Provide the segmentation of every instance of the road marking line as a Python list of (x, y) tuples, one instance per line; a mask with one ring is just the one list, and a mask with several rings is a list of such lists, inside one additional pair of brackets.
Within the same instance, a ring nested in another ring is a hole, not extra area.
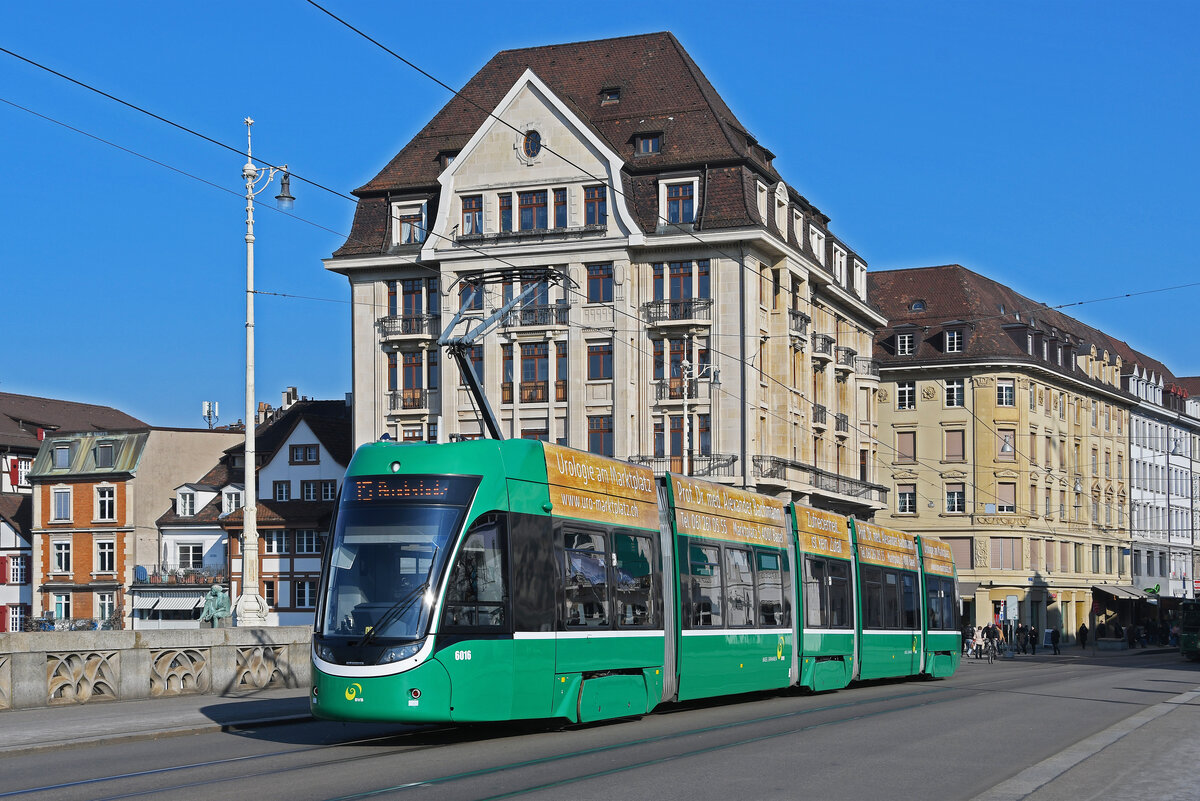
[(972, 801), (1020, 801), (1082, 762), (1134, 731), (1180, 706), (1188, 704), (1200, 697), (1200, 686), (1195, 690), (1184, 693), (1141, 711), (1088, 738), (1081, 741), (1029, 768), (975, 797)]

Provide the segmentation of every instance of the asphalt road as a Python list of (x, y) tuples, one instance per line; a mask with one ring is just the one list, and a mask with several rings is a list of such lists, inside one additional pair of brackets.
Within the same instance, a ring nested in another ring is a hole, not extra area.
[(555, 730), (542, 725), (417, 728), (310, 723), (22, 754), (0, 759), (0, 799), (286, 799), (576, 799), (684, 801), (815, 798), (832, 799), (1069, 799), (1117, 797), (1135, 789), (1139, 797), (1194, 799), (1200, 776), (1195, 757), (1195, 732), (1200, 730), (1200, 669), (1170, 653), (1110, 660), (966, 662), (954, 678), (942, 681), (881, 682), (821, 695), (783, 693), (672, 707), (637, 720)]

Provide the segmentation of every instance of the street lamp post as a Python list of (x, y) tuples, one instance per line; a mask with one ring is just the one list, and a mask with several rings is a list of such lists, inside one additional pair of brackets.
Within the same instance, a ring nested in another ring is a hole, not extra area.
[(711, 364), (704, 365), (693, 375), (691, 371), (692, 366), (689, 360), (685, 359), (680, 362), (683, 403), (682, 410), (685, 429), (685, 436), (682, 471), (684, 475), (690, 476), (692, 472), (691, 458), (692, 442), (692, 425), (688, 409), (688, 402), (690, 395), (690, 382), (707, 374), (711, 377), (711, 386), (715, 388), (720, 386), (719, 370)]
[(294, 201), (289, 190), (289, 176), (286, 165), (280, 168), (269, 166), (260, 171), (253, 163), (251, 155), (251, 127), (254, 121), (248, 117), (243, 120), (247, 128), (247, 160), (241, 173), (246, 185), (246, 339), (244, 485), (241, 591), (236, 603), (236, 625), (241, 626), (265, 626), (267, 622), (267, 603), (260, 593), (260, 574), (256, 505), (257, 495), (255, 437), (256, 416), (254, 364), (254, 198), (269, 187), (277, 173), (282, 173), (280, 194), (275, 197), (281, 209), (289, 211)]

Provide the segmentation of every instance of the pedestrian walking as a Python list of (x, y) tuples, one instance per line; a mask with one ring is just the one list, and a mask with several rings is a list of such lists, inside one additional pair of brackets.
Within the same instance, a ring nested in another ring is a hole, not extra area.
[(1054, 656), (1055, 655), (1060, 655), (1059, 645), (1060, 641), (1060, 630), (1056, 627), (1051, 630), (1050, 638)]
[(1031, 624), (1028, 629), (1028, 639), (1031, 649), (1031, 655), (1036, 655), (1037, 640), (1038, 634), (1038, 630), (1035, 625)]
[(1078, 633), (1079, 644), (1081, 648), (1086, 648), (1088, 633), (1088, 629), (1086, 624), (1081, 624)]

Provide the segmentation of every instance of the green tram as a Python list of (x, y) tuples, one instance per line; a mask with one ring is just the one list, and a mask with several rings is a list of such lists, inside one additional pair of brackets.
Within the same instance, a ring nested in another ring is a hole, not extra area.
[(1179, 631), (1179, 642), (1181, 655), (1191, 660), (1200, 660), (1200, 600), (1183, 600), (1180, 606)]
[(312, 653), (311, 711), (324, 719), (414, 722), (459, 722), (554, 718), (585, 722), (648, 713), (660, 703), (798, 686), (818, 691), (842, 688), (855, 679), (952, 675), (961, 654), (955, 572), (946, 545), (737, 489), (670, 473), (658, 481), (649, 469), (533, 440), (477, 440), (441, 445), (374, 443), (359, 447), (348, 469), (324, 559)]

